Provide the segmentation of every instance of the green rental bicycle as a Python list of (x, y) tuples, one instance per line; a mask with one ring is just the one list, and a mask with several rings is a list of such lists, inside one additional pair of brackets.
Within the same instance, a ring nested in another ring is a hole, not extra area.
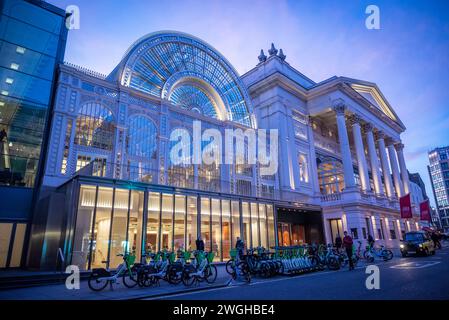
[(115, 283), (119, 284), (118, 279), (121, 278), (123, 279), (123, 283), (126, 287), (131, 288), (137, 285), (137, 274), (136, 270), (132, 267), (135, 261), (135, 256), (127, 254), (118, 254), (117, 256), (123, 257), (123, 262), (119, 265), (114, 273), (104, 268), (97, 268), (93, 269), (88, 280), (88, 285), (91, 290), (96, 291), (100, 291), (104, 289), (109, 283), (112, 289), (112, 284)]
[(190, 286), (195, 283), (199, 284), (198, 283), (204, 280), (208, 283), (214, 283), (217, 277), (217, 267), (213, 264), (214, 254), (213, 252), (206, 253), (202, 251), (194, 251), (195, 258), (190, 264), (186, 264), (183, 270), (182, 275), (182, 281), (185, 286)]

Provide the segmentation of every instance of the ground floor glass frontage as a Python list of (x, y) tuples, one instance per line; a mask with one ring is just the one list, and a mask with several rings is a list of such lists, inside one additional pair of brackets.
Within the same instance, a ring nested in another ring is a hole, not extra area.
[(206, 195), (160, 192), (149, 190), (140, 190), (100, 186), (80, 185), (76, 219), (72, 242), (72, 264), (78, 265), (81, 270), (103, 267), (115, 268), (122, 260), (117, 255), (128, 251), (136, 255), (136, 261), (140, 260), (142, 253), (155, 252), (162, 250), (192, 250), (196, 248), (195, 242), (199, 235), (205, 243), (205, 250), (214, 252), (216, 261), (229, 260), (229, 250), (235, 246), (236, 237), (241, 237), (247, 247), (272, 247), (276, 246), (274, 206), (272, 203)]

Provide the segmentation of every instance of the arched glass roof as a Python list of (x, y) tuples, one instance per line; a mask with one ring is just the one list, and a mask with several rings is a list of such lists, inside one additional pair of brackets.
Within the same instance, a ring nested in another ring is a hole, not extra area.
[(212, 99), (203, 91), (197, 87), (192, 85), (183, 85), (174, 89), (171, 93), (169, 99), (172, 103), (181, 107), (187, 110), (195, 111), (207, 116), (214, 118), (218, 118), (215, 105)]
[[(212, 114), (211, 104), (217, 109), (224, 109), (217, 115), (224, 114), (226, 119), (252, 127), (250, 100), (245, 88), (236, 71), (224, 57), (208, 44), (192, 36), (182, 33), (169, 31), (151, 34), (140, 39), (129, 49), (121, 63), (109, 77), (117, 77), (123, 85), (162, 98), (167, 98), (174, 103), (184, 107), (187, 93), (196, 90), (191, 99), (197, 102), (201, 99), (206, 104), (201, 106), (204, 114)], [(178, 84), (186, 77), (204, 83), (202, 90), (189, 84)], [(206, 92), (203, 88), (211, 88), (215, 92)], [(179, 99), (182, 94), (183, 99)], [(216, 115), (219, 110), (215, 110)]]

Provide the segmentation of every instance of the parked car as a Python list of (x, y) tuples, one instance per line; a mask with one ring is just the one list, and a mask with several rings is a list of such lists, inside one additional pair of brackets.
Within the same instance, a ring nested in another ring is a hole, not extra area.
[(401, 253), (403, 257), (405, 257), (411, 254), (416, 255), (423, 255), (427, 256), (431, 254), (434, 255), (435, 253), (435, 249), (434, 244), (426, 232), (420, 231), (414, 231), (412, 232), (407, 232), (400, 246)]

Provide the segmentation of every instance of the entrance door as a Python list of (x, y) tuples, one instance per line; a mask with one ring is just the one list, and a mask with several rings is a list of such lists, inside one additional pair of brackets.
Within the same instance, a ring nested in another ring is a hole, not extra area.
[(343, 236), (343, 232), (342, 221), (341, 219), (329, 219), (330, 228), (331, 234), (332, 243), (335, 244), (335, 239), (337, 235)]
[(291, 244), (291, 225), (287, 223), (278, 223), (278, 234), (279, 246), (290, 246)]

